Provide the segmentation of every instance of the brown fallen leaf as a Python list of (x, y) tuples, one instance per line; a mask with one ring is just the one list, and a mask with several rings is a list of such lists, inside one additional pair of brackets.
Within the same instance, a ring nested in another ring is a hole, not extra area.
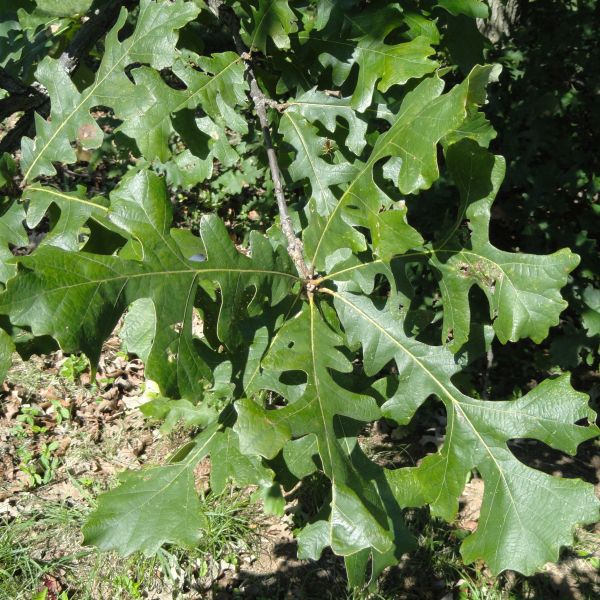
[(16, 395), (14, 396), (11, 395), (7, 401), (3, 403), (2, 407), (6, 419), (9, 421), (19, 413), (21, 404), (21, 400)]
[(62, 437), (59, 442), (59, 445), (55, 452), (56, 457), (57, 456), (64, 456), (71, 443), (71, 438), (69, 437)]
[(53, 575), (47, 574), (43, 576), (42, 582), (43, 584), (43, 589), (47, 589), (46, 600), (58, 600), (59, 595), (62, 590), (62, 587), (59, 581)]

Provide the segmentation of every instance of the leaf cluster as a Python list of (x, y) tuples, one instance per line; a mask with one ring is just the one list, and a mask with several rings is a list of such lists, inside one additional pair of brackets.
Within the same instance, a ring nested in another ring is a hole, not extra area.
[[(485, 560), (494, 573), (510, 568), (528, 574), (558, 556), (560, 547), (571, 542), (574, 525), (596, 520), (599, 504), (589, 483), (547, 475), (518, 461), (508, 443), (516, 438), (532, 438), (569, 454), (598, 433), (586, 396), (572, 389), (568, 374), (547, 380), (517, 400), (485, 399), (464, 392), (459, 376), (491, 343), (542, 342), (567, 305), (560, 292), (579, 260), (567, 247), (546, 255), (505, 251), (490, 242), (491, 208), (505, 175), (505, 160), (487, 148), (496, 134), (484, 113), (488, 84), (498, 79), (499, 66), (476, 64), (462, 76), (457, 31), (476, 31), (474, 19), (487, 16), (487, 6), (478, 0), (401, 3), (317, 0), (141, 1), (114, 11), (114, 21), (72, 71), (64, 62), (74, 51), (66, 36), (35, 56), (33, 71), (17, 56), (1, 65), (11, 77), (39, 84), (49, 108), (35, 112), (33, 132), (22, 136), (18, 165), (6, 154), (1, 167), (5, 180), (21, 190), (15, 200), (7, 197), (0, 227), (3, 267), (1, 366), (8, 365), (13, 348), (24, 354), (50, 338), (66, 352), (83, 351), (94, 365), (103, 343), (123, 317), (126, 348), (142, 358), (156, 392), (143, 412), (203, 428), (192, 442), (161, 466), (122, 474), (120, 486), (103, 496), (84, 529), (86, 541), (101, 548), (154, 553), (163, 543), (196, 544), (204, 526), (194, 483), (194, 467), (211, 456), (211, 487), (216, 494), (231, 480), (240, 486), (255, 485), (269, 510), (282, 510), (284, 493), (317, 472), (326, 481), (317, 511), (298, 533), (299, 556), (317, 559), (325, 547), (344, 557), (351, 586), (373, 580), (413, 545), (401, 515), (406, 508), (429, 505), (433, 514), (453, 521), (466, 480), (475, 469), (486, 484), (478, 529), (464, 540), (461, 553), (466, 561)], [(225, 168), (235, 169), (248, 151), (273, 175), (272, 206), (279, 202), (280, 219), (266, 232), (251, 231), (246, 246), (236, 246), (219, 216), (203, 214), (196, 234), (173, 226), (172, 192), (177, 188), (196, 189)], [(443, 403), (447, 429), (442, 447), (412, 467), (381, 467), (364, 452), (359, 441), (369, 424), (384, 419), (398, 426), (409, 425), (430, 396)], [(107, 193), (56, 185), (56, 174), (102, 148), (108, 138), (128, 156), (117, 185)], [(422, 223), (412, 215), (443, 179), (451, 191), (446, 205)], [(29, 15), (34, 32), (46, 31), (53, 19), (41, 0)], [(28, 246), (28, 232), (43, 227), (45, 235), (15, 259), (13, 249)], [(68, 32), (87, 25), (58, 15)], [(256, 132), (265, 133), (264, 148), (256, 148)], [(255, 121), (254, 112), (269, 119), (266, 128)], [(283, 174), (288, 203), (285, 208), (279, 172)], [(17, 12), (21, 31), (25, 12)]]

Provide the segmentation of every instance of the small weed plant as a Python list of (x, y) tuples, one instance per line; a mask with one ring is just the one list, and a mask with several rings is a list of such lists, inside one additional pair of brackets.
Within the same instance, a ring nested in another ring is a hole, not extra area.
[(85, 372), (89, 366), (89, 362), (85, 355), (72, 355), (67, 357), (61, 366), (59, 371), (59, 375), (68, 381), (74, 382), (79, 378), (81, 374)]

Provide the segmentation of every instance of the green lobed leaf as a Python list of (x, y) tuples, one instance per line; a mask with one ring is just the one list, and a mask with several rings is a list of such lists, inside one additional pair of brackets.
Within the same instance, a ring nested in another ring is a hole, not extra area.
[(149, 298), (153, 302), (157, 318), (152, 345), (147, 357), (146, 375), (156, 381), (165, 395), (195, 399), (202, 396), (203, 382), (211, 379), (211, 371), (194, 340), (192, 322), (194, 300), (200, 282), (217, 283), (221, 294), (216, 330), (222, 342), (234, 348), (242, 339), (238, 325), (251, 311), (260, 312), (264, 299), (275, 304), (284, 297), (297, 280), (290, 260), (283, 250), (274, 251), (267, 240), (259, 234), (252, 234), (250, 242), (252, 259), (235, 250), (221, 221), (215, 216), (205, 216), (200, 225), (202, 239), (207, 251), (207, 261), (197, 263), (182, 255), (178, 243), (170, 234), (172, 208), (166, 197), (164, 181), (148, 171), (126, 178), (111, 195), (110, 222), (139, 243), (142, 252), (139, 260), (81, 252), (75, 253), (51, 246), (40, 247), (33, 255), (21, 257), (22, 272), (10, 281), (6, 290), (0, 297), (0, 311), (11, 316), (13, 324), (27, 326), (37, 335), (49, 335), (55, 338), (65, 351), (83, 350), (93, 363), (97, 360), (101, 346), (129, 305), (140, 298)]
[(336, 199), (331, 187), (350, 182), (357, 174), (356, 168), (337, 153), (337, 141), (319, 135), (314, 123), (318, 121), (333, 135), (342, 127), (336, 119), (341, 118), (347, 123), (344, 145), (359, 156), (366, 143), (365, 138), (367, 125), (350, 105), (350, 99), (338, 98), (312, 89), (294, 100), (288, 102), (288, 108), (284, 111), (279, 124), (279, 131), (285, 140), (293, 146), (296, 152), (288, 171), (293, 181), (309, 180), (311, 187), (310, 195), (319, 214), (326, 215), (335, 207)]
[(266, 55), (267, 39), (271, 38), (277, 48), (284, 49), (290, 47), (289, 34), (297, 31), (296, 16), (289, 6), (289, 0), (258, 0), (258, 8), (251, 7), (251, 17), (249, 22), (243, 24), (242, 37), (249, 48), (256, 48)]
[[(116, 488), (101, 495), (98, 500), (98, 506), (83, 526), (84, 544), (98, 547), (104, 550), (117, 550), (124, 556), (140, 550), (149, 556), (155, 554), (159, 547), (168, 542), (192, 547), (198, 544), (207, 523), (195, 486), (194, 470), (199, 461), (209, 455), (213, 456), (210, 479), (211, 493), (220, 494), (231, 478), (240, 486), (257, 485), (268, 489), (272, 487), (274, 472), (262, 465), (259, 458), (240, 454), (237, 444), (237, 437), (229, 428), (222, 432), (220, 424), (215, 422), (196, 437), (192, 445), (176, 455), (166, 465), (146, 468), (139, 471), (127, 471), (119, 476), (120, 483)], [(228, 460), (221, 460), (224, 455)]]
[[(311, 123), (320, 122), (332, 135), (339, 127), (348, 131), (345, 141), (345, 146), (356, 155), (360, 155), (366, 144), (367, 123), (362, 115), (358, 114), (352, 106), (350, 98), (337, 97), (318, 90), (312, 89), (293, 99), (288, 101), (289, 108), (285, 111), (284, 116), (295, 111)], [(345, 127), (337, 119), (341, 119), (346, 123)], [(323, 147), (320, 152), (323, 153)]]
[(408, 28), (408, 34), (411, 39), (422, 37), (428, 39), (430, 44), (435, 45), (439, 44), (440, 40), (440, 33), (438, 28), (436, 22), (427, 17), (422, 14), (415, 12), (405, 12), (403, 16), (405, 24)]
[[(307, 255), (318, 271), (323, 269), (326, 256), (341, 247), (349, 247), (355, 252), (366, 250), (366, 244), (362, 235), (356, 230), (356, 226), (368, 227), (372, 233), (381, 228), (380, 209), (390, 205), (391, 200), (373, 180), (373, 169), (378, 162), (387, 158), (388, 174), (393, 177), (400, 191), (405, 194), (415, 193), (421, 189), (427, 189), (439, 176), (436, 145), (446, 136), (460, 128), (467, 117), (469, 108), (485, 103), (485, 88), (489, 80), (493, 80), (499, 72), (495, 67), (474, 67), (469, 77), (446, 93), (442, 95), (443, 83), (438, 77), (427, 78), (407, 94), (390, 129), (378, 137), (369, 159), (363, 164), (356, 163), (357, 175), (345, 188), (334, 209), (325, 217), (320, 215), (315, 205), (311, 203), (308, 208), (309, 224), (303, 235)], [(405, 229), (398, 236), (398, 254), (402, 253), (406, 247), (402, 239), (416, 240), (418, 235)], [(383, 251), (388, 254), (389, 238)], [(400, 225), (401, 219), (394, 217)]]
[(190, 118), (191, 112), (187, 111), (184, 119), (179, 112), (175, 116), (177, 130), (192, 149), (194, 153), (188, 148), (174, 156), (163, 165), (155, 165), (156, 170), (160, 172), (164, 171), (170, 185), (187, 189), (212, 177), (214, 164), (217, 160), (223, 168), (228, 168), (237, 163), (240, 157), (230, 142), (225, 127), (218, 124), (208, 117)]
[[(116, 117), (124, 123), (117, 129), (135, 140), (143, 156), (149, 161), (158, 160), (164, 162), (172, 156), (168, 141), (175, 130), (186, 140), (211, 137), (215, 134), (207, 126), (211, 120), (226, 121), (230, 128), (245, 134), (247, 127), (245, 121), (232, 117), (234, 107), (244, 104), (246, 84), (243, 76), (244, 66), (239, 56), (231, 51), (208, 57), (196, 57), (189, 55), (185, 61), (181, 58), (176, 59), (173, 65), (173, 72), (186, 86), (185, 90), (174, 89), (165, 82), (156, 70), (146, 67), (132, 70), (135, 86), (128, 92), (127, 97), (114, 97), (110, 105), (114, 108)], [(204, 149), (198, 140), (187, 145), (204, 159), (209, 148)], [(209, 116), (196, 122), (190, 111), (199, 107)], [(227, 141), (223, 131), (222, 140)]]
[(69, 251), (78, 251), (81, 245), (80, 238), (81, 228), (91, 219), (101, 222), (108, 212), (108, 201), (100, 195), (88, 200), (84, 186), (79, 186), (75, 192), (63, 192), (52, 187), (35, 184), (26, 188), (23, 193), (22, 199), (28, 202), (26, 222), (27, 226), (32, 229), (38, 227), (53, 203), (60, 209), (60, 215), (49, 231), (41, 241), (40, 245), (51, 245)]
[[(436, 248), (432, 263), (441, 273), (440, 286), (444, 307), (443, 337), (455, 351), (467, 341), (470, 324), (469, 289), (477, 284), (484, 292), (488, 300), (495, 333), (502, 343), (529, 337), (538, 344), (548, 335), (549, 326), (558, 325), (560, 313), (568, 306), (559, 293), (566, 284), (568, 275), (578, 264), (579, 258), (567, 249), (560, 250), (549, 256), (505, 252), (493, 247), (489, 240), (489, 227), (492, 203), (499, 189), (505, 170), (503, 158), (492, 155), (469, 139), (448, 148), (447, 161), (450, 172), (460, 191), (461, 201), (455, 227)], [(465, 216), (468, 220), (471, 232), (469, 246), (462, 248), (453, 241), (452, 235)]]
[[(402, 323), (387, 306), (360, 295), (332, 291), (339, 317), (351, 342), (362, 343), (365, 374), (375, 374), (393, 358), (398, 370), (398, 388), (382, 407), (382, 413), (400, 424), (408, 424), (420, 404), (433, 393), (444, 403), (447, 415), (446, 436), (442, 450), (425, 458), (418, 467), (387, 472), (387, 477), (399, 502), (404, 506), (428, 502), (434, 514), (452, 521), (458, 509), (458, 500), (470, 471), (476, 467), (486, 484), (480, 522), (477, 531), (465, 540), (462, 550), (465, 561), (483, 558), (495, 574), (508, 568), (529, 574), (546, 562), (557, 560), (561, 545), (571, 543), (575, 524), (596, 521), (600, 505), (591, 485), (580, 481), (549, 476), (525, 465), (514, 457), (507, 444), (513, 438), (533, 438), (570, 454), (575, 454), (579, 443), (597, 436), (600, 431), (594, 424), (595, 415), (587, 404), (587, 397), (571, 388), (567, 374), (555, 380), (547, 380), (521, 399), (506, 402), (477, 400), (461, 393), (450, 380), (460, 369), (450, 351), (443, 347), (429, 346), (405, 335)], [(587, 419), (589, 425), (576, 425), (581, 419)], [(543, 517), (538, 509), (542, 504), (544, 508)], [(525, 514), (539, 517), (523, 519)]]
[[(438, 64), (429, 58), (434, 52), (427, 37), (417, 37), (408, 41), (391, 45), (384, 42), (385, 38), (395, 30), (404, 25), (403, 14), (398, 5), (387, 5), (364, 8), (359, 14), (342, 13), (343, 24), (341, 33), (339, 25), (333, 24), (330, 34), (318, 44), (321, 49), (319, 60), (326, 67), (332, 67), (334, 83), (339, 87), (347, 80), (354, 64), (358, 66), (358, 75), (350, 106), (363, 113), (370, 105), (376, 88), (384, 93), (395, 85), (403, 84), (413, 78), (419, 78), (435, 70)], [(312, 43), (311, 38), (305, 43)]]
[[(387, 552), (393, 548), (393, 536), (386, 518), (384, 503), (376, 486), (363, 475), (350, 458), (352, 452), (359, 453), (351, 435), (346, 439), (340, 439), (339, 427), (344, 427), (337, 418), (344, 417), (356, 422), (373, 420), (380, 414), (374, 399), (353, 393), (343, 388), (331, 377), (330, 370), (344, 373), (352, 369), (348, 359), (336, 348), (344, 341), (327, 323), (314, 302), (310, 302), (279, 331), (262, 363), (264, 370), (273, 372), (276, 379), (282, 372), (299, 370), (306, 373), (307, 379), (302, 396), (290, 402), (285, 407), (269, 411), (250, 401), (236, 402), (238, 416), (234, 429), (240, 437), (240, 448), (268, 457), (275, 456), (288, 439), (302, 440), (305, 435), (311, 439), (300, 443), (311, 453), (315, 436), (322, 469), (331, 482), (332, 496), (325, 544), (331, 546), (336, 553), (347, 556), (369, 547), (378, 552)], [(266, 420), (269, 424), (270, 435), (264, 439), (257, 439), (255, 426)], [(300, 467), (300, 473), (309, 467)], [(291, 468), (297, 470), (293, 463)]]
[(106, 47), (93, 84), (80, 93), (59, 60), (47, 57), (39, 65), (36, 71), (36, 79), (46, 87), (51, 101), (50, 119), (45, 120), (37, 112), (35, 117), (36, 139), (23, 138), (21, 166), (25, 181), (30, 181), (41, 175), (54, 175), (55, 170), (51, 162), (74, 163), (76, 154), (70, 143), (76, 142), (84, 149), (99, 147), (103, 139), (103, 133), (90, 112), (94, 106), (129, 105), (135, 95), (135, 87), (125, 73), (125, 67), (135, 63), (149, 64), (155, 69), (160, 70), (173, 64), (178, 53), (175, 47), (177, 42), (177, 31), (195, 17), (199, 10), (194, 3), (181, 0), (174, 2), (157, 2), (153, 0), (141, 0), (136, 26), (130, 37), (120, 42), (119, 33), (127, 20), (127, 11), (123, 8), (115, 25), (106, 37)]
[(182, 461), (135, 471), (126, 471), (119, 476), (119, 487), (99, 496), (97, 508), (83, 526), (84, 544), (93, 545), (104, 550), (118, 549), (124, 557), (139, 550), (148, 556), (153, 555), (165, 543), (175, 543), (191, 547), (197, 545), (206, 522), (195, 487), (194, 466), (208, 453), (217, 433), (216, 425), (204, 431), (197, 444)]
[(333, 163), (327, 161), (321, 156), (326, 153), (326, 139), (318, 136), (315, 128), (308, 121), (292, 110), (286, 110), (281, 119), (279, 129), (283, 136), (296, 150), (294, 159), (289, 168), (289, 173), (292, 178), (297, 181), (307, 177), (310, 182), (312, 192), (310, 196), (314, 201), (317, 211), (321, 214), (328, 214), (335, 207), (336, 199), (330, 187), (348, 182), (355, 176), (356, 170), (351, 164), (345, 161)]

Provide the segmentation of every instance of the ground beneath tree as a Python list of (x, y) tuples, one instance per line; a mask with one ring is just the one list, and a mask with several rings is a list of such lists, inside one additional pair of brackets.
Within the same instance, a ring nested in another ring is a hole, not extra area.
[[(333, 599), (365, 597), (348, 594), (342, 561), (328, 552), (317, 562), (297, 560), (293, 524), (305, 516), (306, 499), (310, 501), (311, 481), (289, 493), (285, 518), (267, 517), (250, 498), (252, 490), (226, 490), (226, 497), (212, 497), (208, 486), (209, 461), (202, 462), (197, 469), (198, 488), (211, 520), (211, 530), (197, 549), (164, 548), (156, 557), (133, 556), (126, 559), (82, 547), (81, 524), (94, 506), (98, 494), (116, 484), (118, 472), (162, 462), (194, 433), (187, 429), (164, 435), (157, 424), (146, 421), (137, 408), (145, 401), (143, 364), (122, 352), (116, 335), (105, 344), (97, 374), (93, 378), (84, 359), (63, 356), (60, 352), (16, 362), (2, 386), (0, 414), (0, 598), (44, 598), (48, 600), (124, 598), (181, 599)], [(510, 573), (494, 579), (483, 565), (462, 566), (457, 550), (462, 537), (476, 528), (483, 490), (483, 482), (474, 475), (463, 493), (460, 515), (453, 527), (431, 520), (425, 511), (409, 511), (407, 521), (418, 537), (418, 548), (382, 576), (374, 598), (438, 599), (465, 598), (600, 598), (600, 528), (578, 530), (575, 549), (565, 552), (560, 563), (529, 579)], [(400, 444), (397, 429), (383, 422), (365, 432), (361, 444), (373, 459), (389, 465), (403, 466), (410, 456), (419, 458), (443, 442), (443, 423), (424, 434), (403, 436)], [(512, 449), (522, 461), (552, 474), (581, 477), (597, 485), (600, 478), (599, 443), (587, 442), (576, 457), (567, 457), (540, 444), (518, 441)]]

